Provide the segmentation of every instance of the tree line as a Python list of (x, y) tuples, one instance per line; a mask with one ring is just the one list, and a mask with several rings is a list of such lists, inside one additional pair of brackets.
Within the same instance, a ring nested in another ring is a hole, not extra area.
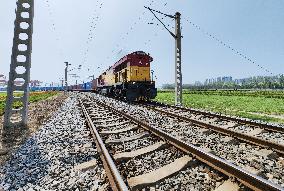
[[(194, 89), (192, 90), (199, 89), (284, 89), (284, 75), (281, 75), (277, 76), (257, 76), (239, 80), (235, 80), (227, 82), (223, 82), (221, 81), (205, 84), (198, 83), (198, 85), (192, 84), (183, 84), (183, 89)], [(164, 89), (173, 89), (175, 88), (175, 84), (163, 84), (162, 87)]]

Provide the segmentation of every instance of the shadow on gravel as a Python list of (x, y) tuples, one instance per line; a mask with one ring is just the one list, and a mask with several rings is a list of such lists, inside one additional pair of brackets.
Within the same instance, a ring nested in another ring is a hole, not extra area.
[(2, 152), (1, 154), (0, 152), (0, 167), (4, 165), (6, 161), (10, 158), (12, 153), (21, 145), (26, 141), (29, 136), (30, 138), (30, 132), (28, 128), (20, 127), (13, 127), (15, 128), (7, 129), (0, 129), (0, 148), (3, 147)]
[[(27, 129), (19, 128), (11, 133), (6, 133), (3, 137), (3, 141), (5, 148), (15, 148), (16, 150), (9, 152), (6, 156), (8, 160), (3, 160), (3, 163), (0, 167), (0, 186), (6, 190), (18, 189), (30, 183), (35, 185), (39, 182), (42, 177), (46, 176), (48, 172), (47, 170), (51, 162), (44, 157), (47, 153), (41, 153), (43, 152), (38, 145), (37, 138), (33, 136), (27, 140), (26, 139), (29, 132)], [(19, 144), (23, 144), (18, 147)]]

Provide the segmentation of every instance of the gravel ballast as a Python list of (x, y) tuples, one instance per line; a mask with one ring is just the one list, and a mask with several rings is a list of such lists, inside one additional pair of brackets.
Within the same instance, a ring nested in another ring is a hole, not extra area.
[(150, 124), (154, 127), (160, 128), (164, 131), (173, 135), (188, 143), (202, 148), (206, 151), (218, 156), (252, 173), (260, 176), (274, 183), (284, 187), (283, 158), (279, 156), (276, 153), (267, 155), (264, 153), (271, 152), (271, 150), (267, 150), (258, 146), (253, 145), (232, 139), (230, 137), (209, 131), (203, 128), (197, 127), (189, 123), (178, 120), (168, 116), (163, 115), (160, 113), (141, 106), (130, 104), (109, 98), (94, 94), (89, 94), (92, 98), (111, 105), (119, 110), (129, 114), (134, 117), (144, 121)]
[[(100, 188), (104, 190), (108, 188), (108, 183), (104, 169), (99, 158), (99, 154), (92, 142), (89, 131), (85, 124), (76, 98), (71, 95), (53, 117), (49, 120), (30, 138), (13, 153), (11, 158), (0, 169), (0, 189), (9, 190), (90, 190), (96, 190)], [(91, 161), (96, 164), (91, 168), (79, 170), (77, 165)]]

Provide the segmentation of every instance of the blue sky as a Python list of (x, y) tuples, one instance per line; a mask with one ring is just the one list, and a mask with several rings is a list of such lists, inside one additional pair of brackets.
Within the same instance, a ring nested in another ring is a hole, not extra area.
[[(147, 0), (143, 1), (123, 0), (97, 0), (74, 1), (66, 0), (35, 1), (35, 11), (31, 79), (38, 79), (47, 83), (58, 83), (64, 72), (64, 61), (69, 61), (74, 68), (81, 64), (83, 69), (71, 71), (81, 76), (80, 80), (86, 81), (88, 76), (93, 75), (97, 76), (122, 56), (127, 53), (138, 50), (142, 50), (151, 54), (154, 59), (152, 66), (157, 77), (157, 85), (174, 82), (174, 40), (158, 23), (150, 12), (143, 7), (145, 5), (169, 14), (173, 14), (178, 10), (182, 16), (182, 67), (183, 83), (192, 83), (198, 80), (202, 81), (207, 78), (230, 75), (236, 78), (247, 77), (257, 75), (269, 75), (268, 73), (243, 58), (193, 27), (187, 20), (191, 21), (237, 50), (248, 56), (258, 64), (268, 69), (275, 74), (284, 73), (284, 27), (283, 23), (284, 17), (284, 1), (276, 0), (271, 1), (259, 0), (191, 0), (183, 1)], [(8, 75), (13, 34), (13, 24), (15, 17), (14, 10), (16, 6), (15, 1), (7, 0), (2, 0), (0, 16), (0, 73)], [(165, 23), (172, 29), (175, 22), (168, 18), (164, 18)], [(93, 39), (87, 43), (88, 37)], [(153, 21), (154, 25), (146, 24)], [(51, 27), (55, 24), (55, 30)], [(74, 78), (70, 83), (74, 83)]]

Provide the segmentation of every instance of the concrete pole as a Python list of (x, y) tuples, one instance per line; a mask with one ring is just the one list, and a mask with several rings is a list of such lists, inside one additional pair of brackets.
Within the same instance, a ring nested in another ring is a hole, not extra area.
[(182, 104), (182, 81), (181, 62), (181, 34), (180, 15), (181, 15), (178, 11), (175, 15), (176, 26), (175, 31), (175, 37), (176, 35), (175, 44), (175, 104), (179, 106), (183, 105)]
[(66, 64), (65, 71), (65, 94), (67, 92), (68, 88), (68, 84), (67, 79), (68, 81), (67, 77), (68, 79), (68, 69), (69, 63), (67, 62), (63, 62)]
[[(17, 2), (16, 17), (14, 30), (14, 34), (12, 51), (10, 68), (8, 85), (7, 90), (7, 95), (5, 111), (4, 120), (4, 129), (14, 126), (26, 126), (28, 119), (28, 106), (29, 92), (30, 72), (31, 64), (32, 42), (33, 25), (34, 9), (34, 0), (18, 0)], [(22, 102), (22, 108), (17, 109), (12, 107), (16, 101)], [(19, 97), (15, 97), (15, 91), (21, 92), (24, 94)], [(15, 81), (18, 79), (25, 82), (22, 84), (15, 84)], [(25, 70), (24, 73), (20, 73), (18, 69), (22, 66)]]
[(63, 90), (64, 84), (64, 80), (62, 78), (61, 83), (61, 87)]

